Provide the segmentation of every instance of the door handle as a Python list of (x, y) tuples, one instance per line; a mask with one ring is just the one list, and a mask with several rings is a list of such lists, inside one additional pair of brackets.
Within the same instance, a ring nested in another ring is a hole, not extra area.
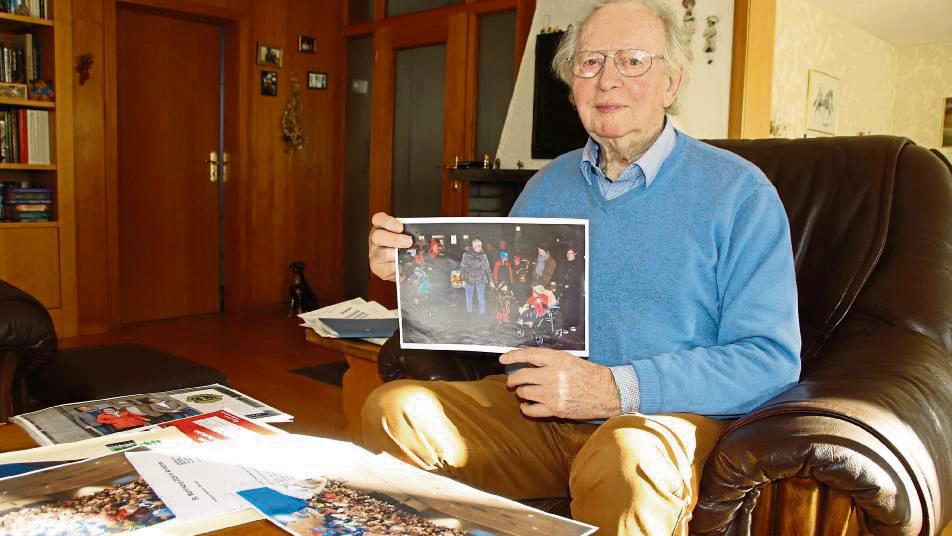
[(209, 178), (210, 182), (215, 183), (218, 181), (218, 155), (216, 151), (212, 151), (210, 154), (209, 159), (204, 161), (209, 164)]
[(228, 152), (223, 152), (222, 157), (222, 165), (221, 163), (222, 171), (222, 182), (226, 183), (228, 182), (229, 172), (230, 156)]

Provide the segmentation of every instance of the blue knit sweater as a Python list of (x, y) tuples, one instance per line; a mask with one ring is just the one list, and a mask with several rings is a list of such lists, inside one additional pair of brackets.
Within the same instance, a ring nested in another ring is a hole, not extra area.
[(640, 412), (646, 414), (684, 412), (723, 417), (744, 414), (798, 381), (800, 344), (795, 276), (788, 220), (775, 189), (759, 169), (746, 160), (678, 132), (676, 145), (649, 187), (641, 186), (609, 201), (600, 194), (596, 180), (590, 185), (582, 174), (581, 149), (561, 156), (539, 171), (528, 183), (509, 214), (520, 217), (561, 217), (589, 219), (589, 328), (591, 361), (605, 366), (633, 365), (640, 389)]

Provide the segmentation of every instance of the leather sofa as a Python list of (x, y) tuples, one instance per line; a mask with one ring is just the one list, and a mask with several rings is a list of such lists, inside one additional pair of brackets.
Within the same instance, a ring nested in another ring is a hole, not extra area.
[[(775, 185), (787, 211), (791, 227), (798, 284), (803, 366), (799, 384), (729, 426), (706, 464), (691, 525), (692, 534), (729, 535), (871, 534), (884, 535), (938, 534), (952, 519), (952, 171), (947, 159), (905, 139), (887, 136), (783, 140), (717, 140), (709, 143), (737, 153), (760, 167)], [(501, 371), (493, 358), (401, 349), (393, 339), (380, 351), (379, 366), (383, 379), (473, 379)]]
[[(59, 350), (56, 332), (49, 314), (40, 302), (24, 291), (0, 279), (0, 424), (13, 415), (60, 404), (135, 394), (158, 392), (217, 383), (227, 385), (227, 379), (220, 371), (156, 349), (134, 344), (108, 344)], [(137, 365), (144, 367), (140, 373), (132, 373)]]

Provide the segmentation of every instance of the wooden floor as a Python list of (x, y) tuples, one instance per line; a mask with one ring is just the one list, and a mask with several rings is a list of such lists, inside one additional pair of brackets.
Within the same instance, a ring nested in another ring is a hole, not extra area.
[(116, 333), (81, 337), (60, 340), (60, 347), (65, 348), (108, 343), (139, 343), (211, 366), (225, 373), (232, 387), (294, 416), (294, 423), (277, 425), (288, 432), (341, 439), (345, 437), (346, 423), (342, 411), (342, 393), (340, 388), (288, 371), (297, 368), (312, 366), (341, 359), (305, 341), (305, 328), (300, 327), (298, 319), (275, 313), (262, 313), (247, 316), (214, 315), (148, 322), (126, 326)]

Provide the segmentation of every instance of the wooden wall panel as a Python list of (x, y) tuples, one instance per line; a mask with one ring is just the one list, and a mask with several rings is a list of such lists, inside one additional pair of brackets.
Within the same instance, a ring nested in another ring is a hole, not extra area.
[(106, 156), (104, 143), (89, 143), (84, 140), (104, 140), (106, 127), (102, 112), (105, 106), (105, 95), (103, 70), (104, 46), (103, 34), (104, 12), (104, 0), (86, 0), (84, 9), (76, 10), (74, 16), (73, 46), (75, 55), (90, 53), (95, 57), (90, 77), (82, 86), (78, 85), (78, 75), (74, 74), (74, 164), (77, 175), (75, 181), (76, 219), (77, 279), (79, 288), (78, 303), (80, 314), (79, 332), (100, 331), (109, 318), (108, 256), (104, 250), (107, 211), (105, 177)]
[[(171, 10), (185, 10), (211, 17), (224, 13), (229, 17), (245, 17), (248, 34), (239, 36), (238, 114), (244, 118), (247, 129), (244, 139), (236, 140), (239, 154), (232, 154), (232, 176), (242, 177), (225, 196), (229, 217), (234, 217), (226, 237), (226, 275), (226, 306), (227, 311), (273, 309), (285, 305), (290, 277), (288, 262), (301, 259), (309, 264), (306, 273), (320, 300), (327, 302), (340, 298), (340, 209), (335, 197), (333, 140), (338, 10), (338, 1), (275, 0), (260, 2), (241, 0), (131, 0), (135, 3)], [(79, 276), (80, 321), (86, 332), (100, 331), (118, 318), (115, 280), (118, 263), (110, 255), (110, 241), (115, 232), (108, 224), (110, 211), (116, 212), (106, 194), (110, 161), (110, 109), (115, 97), (104, 82), (104, 74), (114, 68), (114, 27), (110, 30), (110, 14), (115, 14), (115, 0), (84, 0), (84, 8), (72, 24), (77, 55), (89, 51), (97, 57), (88, 82), (82, 87), (74, 76), (77, 129), (75, 134), (77, 203)], [(280, 128), (281, 114), (291, 89), (290, 76), (292, 70), (300, 80), (304, 109), (305, 149), (286, 154)], [(277, 98), (259, 95), (261, 67), (254, 63), (254, 44), (258, 41), (284, 47), (284, 62), (279, 71), (279, 94)], [(329, 73), (329, 90), (307, 90), (305, 84), (308, 70)], [(296, 51), (299, 34), (316, 37), (317, 54), (304, 54)]]
[[(18, 224), (23, 226), (6, 230), (0, 234), (0, 250), (4, 253), (0, 258), (0, 279), (15, 282), (16, 286), (33, 296), (48, 309), (59, 309), (62, 304), (60, 264), (56, 262), (60, 257), (59, 228), (47, 225)], [(52, 259), (54, 262), (37, 262), (44, 259)]]

